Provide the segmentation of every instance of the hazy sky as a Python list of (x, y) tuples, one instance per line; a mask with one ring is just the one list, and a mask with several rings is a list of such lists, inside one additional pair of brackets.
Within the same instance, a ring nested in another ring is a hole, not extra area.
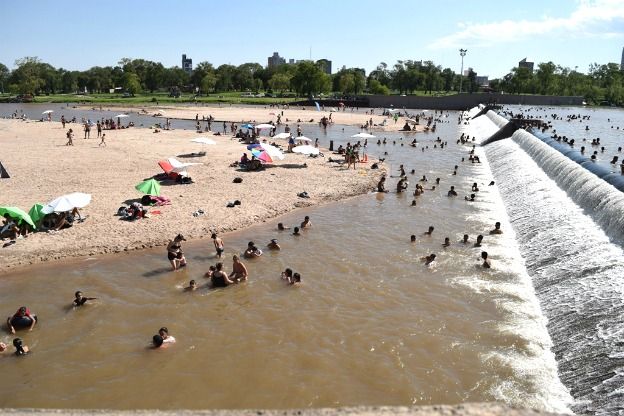
[(367, 73), (383, 61), (391, 65), (400, 59), (429, 60), (459, 72), (461, 63), (458, 48), (468, 48), (463, 67), (472, 67), (480, 75), (503, 76), (524, 57), (536, 63), (550, 61), (586, 72), (590, 63), (620, 62), (624, 38), (624, 0), (522, 0), (474, 1), (368, 0), (169, 0), (30, 0), (16, 1), (0, 0), (0, 62), (13, 69), (16, 58), (36, 56), (56, 67), (80, 71), (93, 66), (114, 66), (122, 57), (141, 58), (160, 62), (167, 66), (181, 65), (181, 54), (185, 53), (196, 63), (207, 61), (214, 65), (256, 62), (266, 66), (268, 56), (277, 50), (284, 58), (309, 59), (311, 50), (312, 59), (326, 58), (333, 61), (334, 72), (342, 66), (366, 68)]

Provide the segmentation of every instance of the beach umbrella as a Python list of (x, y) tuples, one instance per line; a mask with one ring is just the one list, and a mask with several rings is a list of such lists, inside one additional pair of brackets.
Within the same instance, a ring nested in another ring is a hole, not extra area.
[(160, 186), (159, 182), (154, 179), (150, 179), (140, 183), (135, 186), (135, 190), (136, 189), (144, 194), (149, 195), (160, 196)]
[(266, 163), (273, 163), (273, 160), (269, 154), (265, 151), (260, 148), (254, 148), (251, 152), (253, 156), (254, 156), (259, 160)]
[(260, 146), (263, 150), (271, 156), (271, 158), (276, 158), (280, 160), (284, 160), (284, 155), (281, 150), (274, 146), (268, 144), (262, 143), (261, 142)]
[(416, 120), (412, 119), (407, 119), (406, 122), (412, 124), (417, 124)]
[(207, 138), (199, 137), (201, 138), (196, 138), (191, 140), (191, 142), (193, 142), (203, 144), (216, 145), (216, 143), (214, 140)]
[(315, 103), (314, 101), (317, 111), (319, 111), (320, 113), (321, 109), (319, 103), (315, 101)]
[(295, 153), (299, 153), (308, 155), (313, 154), (317, 155), (320, 153), (319, 149), (314, 147), (310, 145), (303, 145), (295, 147), (291, 150)]
[(124, 114), (119, 114), (114, 117), (120, 118), (124, 118), (129, 117), (128, 115)]
[(300, 136), (295, 138), (295, 141), (303, 142), (307, 142), (308, 143), (312, 142), (312, 139), (310, 139), (304, 136)]
[(33, 221), (30, 216), (26, 212), (19, 208), (15, 207), (2, 206), (0, 209), (0, 216), (7, 214), (13, 219), (26, 222), (34, 228), (36, 227)]
[(284, 133), (275, 134), (277, 135), (273, 136), (274, 138), (281, 139), (287, 139), (291, 137), (291, 135), (292, 134), (283, 132)]
[(354, 135), (350, 136), (353, 138), (375, 138), (376, 136), (366, 133), (359, 133)]
[(203, 163), (185, 163), (181, 162), (174, 158), (169, 158), (167, 159), (170, 164), (172, 168), (172, 171), (177, 173), (183, 176), (188, 176), (188, 173), (186, 169), (191, 166), (197, 165), (201, 165)]
[(255, 126), (256, 129), (262, 129), (273, 128), (274, 126), (270, 124), (260, 124)]
[(47, 114), (55, 112), (52, 110), (47, 110), (43, 112), (41, 113), (43, 114)]
[(44, 205), (39, 203), (35, 203), (31, 208), (28, 213), (28, 214), (35, 223), (38, 223), (46, 214), (42, 212), (44, 207)]
[(337, 108), (333, 107), (332, 106), (330, 110), (333, 112), (337, 112), (338, 111)]
[(253, 129), (255, 125), (247, 123), (249, 124), (245, 124), (241, 125), (242, 128), (249, 129)]
[(54, 212), (65, 212), (73, 210), (75, 208), (82, 208), (86, 206), (90, 203), (91, 199), (91, 195), (89, 194), (76, 192), (58, 197), (44, 206), (42, 210), (43, 214), (48, 214)]

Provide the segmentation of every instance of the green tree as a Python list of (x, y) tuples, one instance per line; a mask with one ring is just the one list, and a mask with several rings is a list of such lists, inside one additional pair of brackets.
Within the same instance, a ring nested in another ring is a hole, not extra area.
[(0, 93), (4, 93), (6, 87), (8, 83), (9, 75), (10, 77), (10, 72), (9, 70), (4, 64), (0, 63)]
[(295, 72), (291, 80), (291, 84), (295, 90), (300, 95), (304, 95), (310, 97), (321, 92), (328, 92), (331, 87), (331, 77), (323, 72), (317, 64), (311, 61), (304, 61), (296, 64)]
[(291, 77), (288, 73), (275, 73), (270, 79), (268, 84), (271, 89), (282, 92), (290, 87)]
[(36, 57), (25, 57), (15, 61), (16, 69), (11, 74), (9, 82), (17, 87), (18, 92), (25, 94), (35, 94), (39, 93), (41, 88), (45, 85), (45, 81), (41, 76), (41, 61)]
[(125, 90), (133, 96), (141, 91), (141, 83), (139, 78), (137, 74), (130, 72), (125, 74), (124, 86)]
[(217, 81), (216, 75), (212, 72), (208, 72), (204, 77), (201, 82), (201, 91), (205, 94), (207, 94), (215, 88)]
[(391, 93), (390, 92), (389, 88), (376, 79), (369, 79), (368, 85), (369, 91), (372, 94), (383, 95), (388, 95)]

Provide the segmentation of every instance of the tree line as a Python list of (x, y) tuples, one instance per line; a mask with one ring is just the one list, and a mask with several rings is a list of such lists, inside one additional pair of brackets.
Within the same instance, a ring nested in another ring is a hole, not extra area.
[(122, 58), (116, 66), (93, 67), (85, 71), (72, 71), (55, 67), (35, 57), (26, 57), (16, 61), (12, 71), (0, 62), (0, 90), (16, 94), (49, 94), (87, 92), (92, 93), (106, 93), (115, 88), (133, 94), (148, 92), (181, 90), (198, 94), (206, 94), (233, 91), (268, 91), (281, 94), (288, 92), (304, 97), (331, 92), (352, 96), (364, 94), (410, 94), (416, 91), (432, 94), (440, 92), (449, 93), (459, 91), (461, 85), (462, 92), (495, 91), (517, 94), (570, 95), (583, 96), (589, 103), (596, 104), (602, 101), (617, 105), (624, 105), (624, 75), (617, 64), (592, 64), (587, 74), (556, 65), (552, 62), (540, 63), (535, 71), (522, 67), (514, 67), (510, 73), (500, 79), (491, 80), (488, 87), (484, 88), (477, 83), (477, 74), (471, 69), (462, 77), (449, 68), (444, 68), (429, 61), (398, 60), (392, 67), (383, 62), (367, 75), (364, 69), (344, 67), (335, 74), (325, 74), (321, 61), (303, 61), (266, 68), (257, 63), (245, 63), (237, 66), (226, 64), (215, 67), (210, 62), (200, 62), (190, 74), (177, 66), (166, 68), (160, 63), (142, 59)]

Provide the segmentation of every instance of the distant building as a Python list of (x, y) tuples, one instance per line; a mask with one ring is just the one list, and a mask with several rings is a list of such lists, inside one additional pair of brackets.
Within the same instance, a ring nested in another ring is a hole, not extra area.
[(620, 69), (624, 71), (624, 49), (623, 47), (621, 61)]
[(295, 64), (295, 59), (291, 59), (293, 58), (289, 59), (288, 64), (292, 65)]
[(321, 59), (317, 61), (316, 62), (321, 68), (325, 73), (331, 75), (332, 73), (332, 61), (330, 60), (325, 59)]
[(182, 69), (190, 75), (192, 72), (192, 59), (189, 58), (188, 59), (184, 53), (182, 56)]
[(482, 87), (486, 87), (489, 86), (489, 77), (487, 76), (477, 76), (476, 75), (475, 80), (478, 86)]
[(471, 72), (475, 72), (476, 75), (476, 72), (472, 69), (474, 68), (470, 67), (469, 68), (464, 70), (463, 76), (467, 77), (469, 76)]
[(525, 58), (518, 62), (518, 68), (527, 68), (532, 74), (533, 72), (534, 66), (534, 62), (531, 62), (527, 61), (527, 58)]
[(268, 57), (267, 62), (267, 66), (270, 70), (270, 68), (275, 68), (286, 63), (285, 58), (281, 57), (280, 57), (278, 52), (274, 52), (272, 56)]

